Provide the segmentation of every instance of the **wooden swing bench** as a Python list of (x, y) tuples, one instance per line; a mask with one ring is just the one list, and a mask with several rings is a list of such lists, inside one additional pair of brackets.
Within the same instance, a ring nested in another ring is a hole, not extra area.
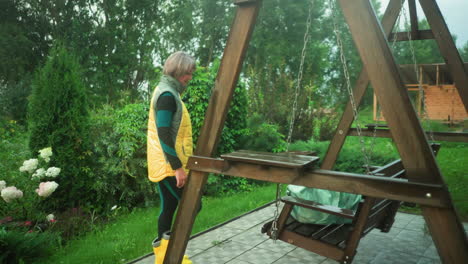
[[(355, 255), (360, 239), (370, 232), (374, 227), (384, 232), (389, 232), (393, 224), (396, 213), (401, 203), (397, 201), (363, 196), (356, 211), (325, 205), (288, 196), (283, 196), (281, 200), (284, 206), (279, 216), (277, 224), (278, 229), (277, 238), (283, 241), (343, 263), (350, 263)], [(318, 159), (313, 152), (279, 153), (267, 153), (242, 150), (220, 156), (228, 163), (242, 162), (262, 166), (266, 169), (271, 166), (292, 169), (299, 172), (311, 169)], [(290, 215), (294, 205), (353, 220), (350, 224), (337, 224), (321, 225), (300, 223)], [(377, 167), (370, 173), (376, 177), (405, 178), (405, 172), (401, 160), (396, 160), (384, 166)], [(272, 220), (263, 226), (262, 231), (272, 238), (271, 230)], [(440, 147), (440, 144), (433, 144), (432, 148), (436, 155)]]

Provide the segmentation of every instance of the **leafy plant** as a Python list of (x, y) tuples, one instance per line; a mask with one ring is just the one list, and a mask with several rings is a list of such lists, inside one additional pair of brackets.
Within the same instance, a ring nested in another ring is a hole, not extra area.
[[(183, 99), (190, 114), (193, 131), (194, 147), (196, 144), (201, 131), (212, 90), (214, 86), (214, 81), (220, 63), (218, 59), (211, 68), (198, 67), (194, 74), (193, 78), (189, 85), (187, 90), (183, 95)], [(242, 82), (239, 82), (235, 89), (233, 97), (218, 146), (216, 154), (231, 152), (238, 147), (240, 137), (244, 132), (246, 126), (247, 110), (247, 98), (245, 86)]]
[[(0, 205), (0, 212), (8, 219), (19, 221), (25, 221), (24, 224), (29, 229), (37, 227), (41, 230), (44, 222), (49, 221), (55, 221), (54, 217), (51, 213), (46, 217), (47, 214), (43, 209), (50, 200), (46, 198), (57, 189), (58, 185), (54, 180), (60, 174), (60, 168), (52, 167), (47, 168), (48, 163), (52, 155), (51, 147), (41, 150), (38, 159), (30, 159), (25, 161), (19, 169), (22, 173), (21, 175), (14, 174), (15, 177), (9, 177), (7, 181), (0, 179), (0, 185), (1, 197), (4, 201)], [(28, 176), (23, 175), (28, 172)], [(9, 173), (15, 173), (17, 170)]]
[(281, 152), (286, 150), (286, 144), (284, 136), (278, 131), (279, 129), (277, 125), (269, 124), (264, 122), (264, 118), (258, 114), (254, 114), (253, 116), (248, 119), (248, 128), (246, 128), (244, 133), (241, 137), (241, 148), (251, 150), (257, 151), (274, 152)]
[(155, 190), (147, 178), (146, 151), (146, 136), (147, 120), (149, 105), (145, 103), (130, 104), (121, 108), (117, 108), (107, 105), (92, 114), (91, 121), (94, 125), (90, 132), (90, 136), (93, 142), (93, 150), (94, 156), (98, 157), (96, 161), (96, 170), (95, 179), (92, 185), (92, 189), (96, 191), (95, 201), (92, 203), (94, 208), (101, 211), (108, 209), (113, 205), (117, 204), (124, 207), (130, 207), (142, 205), (148, 205), (156, 199)]
[[(184, 93), (183, 98), (191, 117), (193, 132), (194, 145), (196, 145), (201, 131), (212, 90), (214, 85), (214, 80), (220, 63), (218, 59), (211, 68), (198, 67), (186, 92)], [(231, 152), (238, 148), (242, 136), (245, 132), (247, 111), (247, 99), (245, 85), (240, 81), (234, 91), (233, 99), (230, 106), (215, 155)], [(210, 176), (206, 186), (206, 194), (213, 195), (251, 189), (250, 182), (246, 179), (242, 178), (238, 178), (222, 175), (217, 176)]]
[(59, 246), (60, 238), (58, 234), (49, 232), (36, 233), (38, 232), (25, 233), (18, 231), (8, 231), (5, 229), (0, 229), (0, 263), (9, 263), (13, 264), (20, 263), (31, 263), (38, 260), (39, 258), (43, 258), (51, 255), (55, 247)]

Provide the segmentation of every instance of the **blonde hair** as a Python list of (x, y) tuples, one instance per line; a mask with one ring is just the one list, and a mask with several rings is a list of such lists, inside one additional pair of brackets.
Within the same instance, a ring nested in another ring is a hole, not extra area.
[(190, 73), (194, 71), (196, 67), (195, 58), (188, 54), (182, 51), (177, 51), (169, 56), (165, 62), (163, 69), (163, 74), (171, 76), (177, 79), (178, 78), (186, 74)]

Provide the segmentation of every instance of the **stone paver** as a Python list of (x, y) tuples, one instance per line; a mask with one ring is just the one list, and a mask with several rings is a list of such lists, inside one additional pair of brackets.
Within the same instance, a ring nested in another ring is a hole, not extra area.
[[(199, 236), (189, 241), (186, 253), (190, 257), (194, 264), (303, 264), (333, 264), (337, 262), (282, 241), (272, 241), (260, 231), (264, 223), (272, 219), (275, 207), (271, 205), (255, 212), (250, 213), (220, 227)], [(436, 264), (441, 263), (440, 259), (431, 237), (428, 233), (423, 217), (416, 215), (401, 213), (397, 213), (393, 227), (389, 233), (383, 233), (378, 230), (374, 229), (361, 240), (353, 264)], [(143, 264), (154, 264), (154, 255), (150, 255), (130, 263)], [(468, 230), (468, 223), (463, 223), (464, 227)]]

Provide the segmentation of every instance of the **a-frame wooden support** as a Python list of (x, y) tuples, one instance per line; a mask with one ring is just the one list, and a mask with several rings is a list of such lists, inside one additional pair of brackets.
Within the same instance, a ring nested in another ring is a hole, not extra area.
[[(401, 78), (387, 42), (370, 3), (366, 0), (357, 0), (353, 1), (339, 0), (340, 4), (357, 48), (364, 64), (389, 126), (393, 137), (410, 181), (432, 183), (444, 183), (443, 179), (427, 140), (426, 136), (420, 124)], [(436, 208), (422, 205), (423, 214), (441, 258), (444, 263), (463, 263), (468, 262), (468, 241), (462, 225), (457, 216), (453, 206), (448, 208)], [(434, 1), (425, 1), (427, 6), (436, 5)]]
[[(420, 124), (401, 79), (381, 27), (368, 0), (339, 0), (365, 68), (361, 74), (363, 90), (367, 87), (370, 80), (378, 97), (405, 167), (409, 181), (432, 184), (436, 187), (445, 184)], [(232, 96), (261, 3), (261, 0), (233, 0), (238, 7), (224, 53), (199, 140), (196, 155), (210, 157), (217, 145)], [(426, 204), (422, 206), (424, 216), (439, 253), (444, 263), (468, 263), (468, 243), (466, 235), (454, 209), (447, 189), (445, 185), (441, 190), (448, 203), (435, 207)], [(177, 215), (174, 229), (164, 263), (169, 264), (180, 264), (183, 256), (194, 221), (201, 195), (201, 190), (207, 179), (207, 172), (193, 171), (185, 188)], [(421, 0), (425, 12), (441, 18), (431, 18), (431, 25), (440, 26), (442, 18), (433, 0)], [(294, 178), (305, 185), (319, 185), (324, 182), (320, 178), (320, 172), (315, 172), (308, 179)], [(458, 75), (457, 83), (466, 79), (466, 70), (450, 68), (451, 72)], [(388, 12), (399, 12), (401, 7), (400, 0), (391, 0)], [(447, 52), (451, 59), (446, 61), (456, 68), (459, 64), (453, 50)], [(459, 92), (466, 107), (467, 105), (466, 94), (468, 90), (465, 84)], [(388, 14), (383, 24), (394, 24), (395, 16)], [(352, 120), (348, 120), (343, 125), (347, 133)], [(322, 172), (326, 180), (335, 177)], [(342, 191), (347, 191), (347, 187), (342, 184)], [(426, 197), (432, 198), (429, 192)], [(438, 30), (437, 34), (445, 34)], [(334, 160), (329, 164), (334, 165)], [(340, 146), (335, 152), (339, 152)]]

